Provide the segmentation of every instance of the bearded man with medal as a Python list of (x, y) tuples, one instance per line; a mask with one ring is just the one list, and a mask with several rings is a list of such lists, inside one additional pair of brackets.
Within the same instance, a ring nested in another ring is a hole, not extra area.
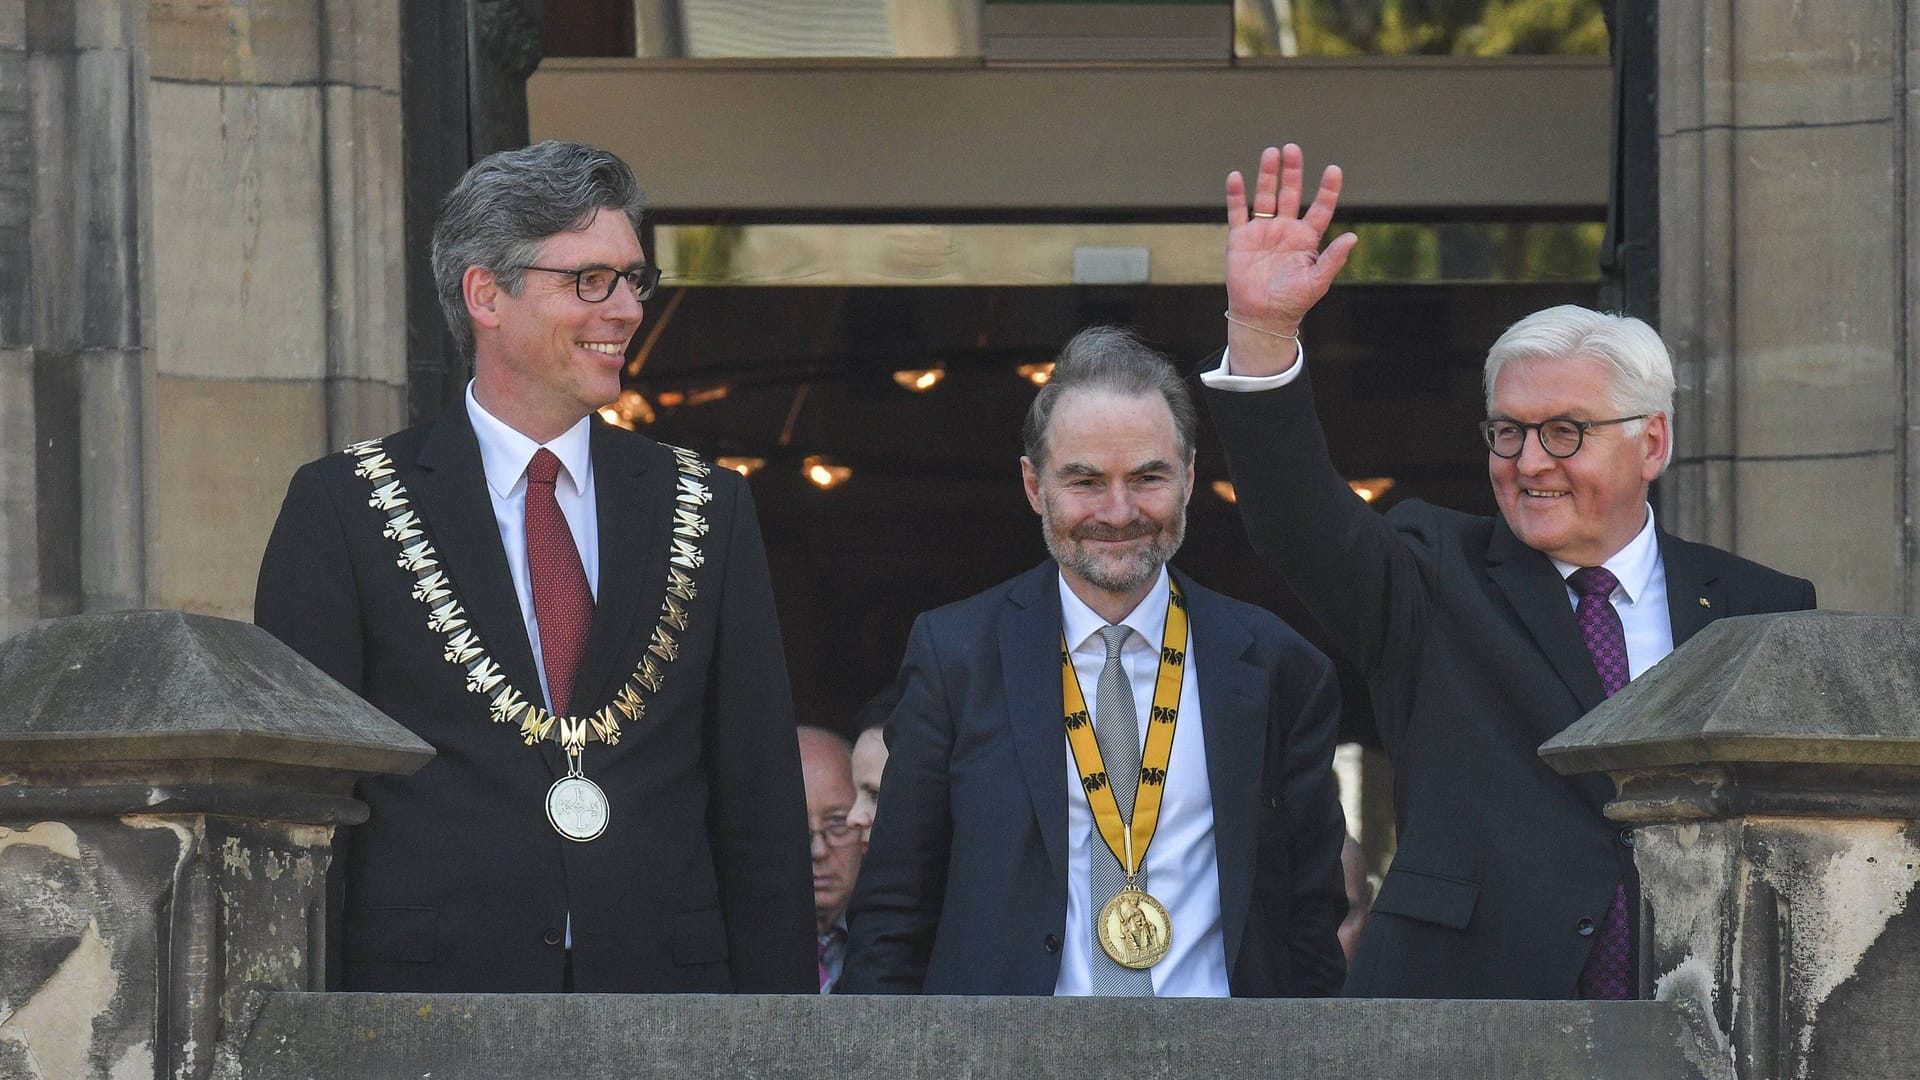
[(255, 621), (435, 747), (436, 758), (411, 777), (367, 779), (357, 788), (369, 820), (339, 833), (330, 878), (328, 986), (348, 990), (447, 992), (814, 992), (808, 830), (790, 696), (759, 525), (744, 481), (689, 452), (601, 422), (595, 412), (618, 396), (625, 354), (659, 278), (637, 239), (642, 199), (632, 171), (615, 156), (580, 144), (549, 142), (489, 156), (469, 170), (444, 203), (432, 243), (436, 289), (454, 339), (475, 370), (463, 400), (430, 422), (323, 457), (296, 472), (262, 562)]
[(1330, 772), (1339, 693), (1329, 662), (1274, 615), (1209, 590), (1166, 565), (1181, 545), (1194, 474), (1195, 404), (1170, 363), (1123, 330), (1098, 326), (1069, 341), (1027, 416), (1022, 478), (1052, 559), (1006, 583), (918, 618), (909, 639), (890, 725), (890, 752), (868, 851), (849, 911), (849, 942), (840, 992), (1021, 995), (1306, 996), (1337, 993), (1345, 971), (1336, 931), (1346, 909), (1338, 859), (1345, 832)]

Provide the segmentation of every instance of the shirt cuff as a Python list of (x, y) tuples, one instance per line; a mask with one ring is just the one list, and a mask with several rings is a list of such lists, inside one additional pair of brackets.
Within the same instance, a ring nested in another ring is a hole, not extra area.
[(1209, 388), (1237, 392), (1249, 392), (1276, 389), (1286, 386), (1299, 377), (1304, 369), (1305, 351), (1303, 344), (1297, 346), (1298, 354), (1295, 363), (1282, 372), (1268, 376), (1254, 376), (1231, 374), (1228, 353), (1223, 350), (1220, 368), (1200, 373), (1202, 384)]

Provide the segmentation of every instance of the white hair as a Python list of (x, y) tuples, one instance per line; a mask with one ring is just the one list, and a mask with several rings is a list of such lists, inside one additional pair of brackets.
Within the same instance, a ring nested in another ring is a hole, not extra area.
[[(1622, 414), (1662, 414), (1668, 417), (1667, 462), (1672, 458), (1671, 417), (1675, 382), (1670, 354), (1657, 332), (1639, 318), (1597, 311), (1574, 305), (1561, 305), (1532, 313), (1510, 326), (1489, 349), (1484, 366), (1484, 387), (1488, 411), (1492, 410), (1495, 384), (1499, 373), (1509, 363), (1568, 358), (1587, 359), (1604, 365), (1610, 370), (1610, 402)], [(1644, 420), (1623, 425), (1630, 436), (1644, 431)]]

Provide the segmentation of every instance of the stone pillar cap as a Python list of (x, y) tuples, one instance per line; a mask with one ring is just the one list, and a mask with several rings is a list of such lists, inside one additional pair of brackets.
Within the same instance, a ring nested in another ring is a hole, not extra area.
[(1556, 770), (1566, 775), (1717, 763), (1920, 766), (1920, 618), (1810, 611), (1726, 618), (1713, 622), (1656, 666), (1543, 745), (1538, 753)]
[(261, 629), (246, 623), (166, 609), (74, 616), (47, 620), (0, 644), (0, 760), (11, 765), (132, 761), (235, 760), (367, 773), (411, 774), (433, 757), (433, 748)]

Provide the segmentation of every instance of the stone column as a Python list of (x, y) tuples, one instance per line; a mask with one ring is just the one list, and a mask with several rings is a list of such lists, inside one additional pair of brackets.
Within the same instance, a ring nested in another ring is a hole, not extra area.
[(0, 1075), (33, 1080), (97, 1077), (202, 1080), (213, 1067), (215, 1043), (239, 1015), (247, 990), (320, 990), (326, 941), (325, 881), (333, 829), (365, 820), (367, 808), (350, 794), (362, 774), (413, 772), (432, 755), (432, 749), (256, 627), (174, 612), (130, 612), (50, 619), (0, 647), (0, 816)]
[(147, 170), (152, 232), (153, 357), (144, 416), (148, 513), (148, 604), (243, 618), (250, 616), (255, 569), (289, 477), (296, 465), (353, 441), (404, 427), (406, 370), (399, 80), (399, 0), (150, 0), (144, 105), (151, 131)]
[(1914, 413), (1909, 387), (1915, 360), (1911, 331), (1920, 303), (1907, 283), (1920, 249), (1912, 207), (1917, 196), (1907, 46), (1920, 6), (1886, 0), (1817, 4), (1752, 4), (1729, 0), (1669, 0), (1658, 8), (1661, 329), (1674, 351), (1680, 386), (1676, 404), (1676, 456), (1660, 493), (1667, 527), (1815, 580), (1824, 603), (1840, 609), (1920, 612), (1920, 589), (1915, 588), (1913, 504), (1920, 478), (1907, 464)]
[(1542, 756), (1561, 773), (1608, 772), (1620, 793), (1606, 814), (1632, 828), (1641, 881), (1641, 996), (1694, 1000), (1709, 1021), (1714, 1056), (1731, 1060), (1740, 1080), (1813, 1078), (1892, 1079), (1912, 1076), (1920, 1045), (1912, 1004), (1920, 993), (1920, 905), (1911, 904), (1920, 871), (1920, 714), (1920, 619), (1810, 612), (1716, 621), (1656, 667), (1542, 747)]

